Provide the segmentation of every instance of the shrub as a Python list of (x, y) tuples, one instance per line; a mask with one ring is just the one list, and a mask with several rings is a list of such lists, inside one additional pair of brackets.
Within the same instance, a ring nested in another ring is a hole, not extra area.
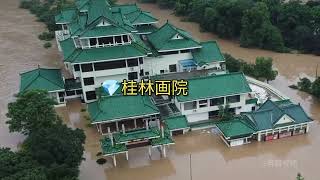
[(37, 37), (41, 40), (50, 41), (53, 39), (54, 39), (55, 36), (53, 32), (44, 32), (42, 33)]
[(106, 163), (107, 161), (107, 160), (103, 158), (100, 158), (96, 160), (97, 164), (102, 165)]
[(52, 45), (50, 42), (49, 42), (47, 42), (42, 46), (47, 49), (53, 46)]

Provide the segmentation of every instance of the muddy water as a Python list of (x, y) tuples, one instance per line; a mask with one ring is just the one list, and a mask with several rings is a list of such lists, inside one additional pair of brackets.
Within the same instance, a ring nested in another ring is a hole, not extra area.
[[(320, 58), (312, 55), (282, 54), (261, 50), (240, 48), (236, 42), (220, 39), (209, 33), (200, 33), (197, 23), (182, 22), (168, 10), (160, 10), (154, 4), (139, 4), (144, 10), (151, 11), (155, 16), (160, 18), (160, 25), (168, 20), (179, 27), (190, 31), (193, 36), (201, 40), (210, 40), (214, 39), (218, 41), (223, 51), (252, 62), (256, 56), (267, 56), (273, 58), (280, 74), (271, 84), (285, 93), (295, 101), (300, 103), (315, 120), (309, 134), (275, 141), (273, 142), (257, 143), (235, 148), (227, 148), (219, 138), (208, 131), (193, 132), (176, 138), (176, 145), (170, 147), (167, 159), (161, 158), (158, 151), (154, 150), (150, 160), (145, 147), (129, 151), (129, 161), (126, 161), (124, 156), (118, 156), (118, 167), (113, 169), (110, 158), (105, 165), (100, 166), (95, 163), (96, 155), (99, 150), (99, 135), (93, 127), (89, 127), (85, 117), (85, 113), (80, 110), (85, 107), (78, 101), (69, 102), (66, 107), (57, 109), (58, 112), (71, 127), (83, 128), (87, 136), (85, 147), (85, 160), (81, 165), (80, 179), (111, 180), (141, 180), (166, 179), (183, 180), (190, 179), (190, 173), (194, 179), (260, 179), (264, 180), (275, 179), (294, 179), (297, 172), (302, 172), (306, 179), (319, 179), (320, 174), (317, 169), (320, 158), (318, 154), (320, 147), (320, 128), (319, 124), (320, 114), (320, 103), (309, 95), (289, 89), (287, 86), (297, 81), (299, 76), (314, 76), (316, 65), (320, 63)], [(56, 46), (46, 51), (42, 46), (43, 42), (38, 40), (37, 35), (45, 28), (42, 24), (35, 22), (35, 18), (26, 11), (17, 8), (19, 0), (1, 0), (0, 7), (0, 106), (1, 113), (0, 120), (0, 146), (16, 148), (17, 144), (23, 140), (23, 136), (16, 134), (9, 134), (8, 129), (4, 122), (7, 103), (13, 100), (13, 96), (19, 89), (19, 73), (33, 68), (39, 64), (43, 66), (62, 67)], [(136, 1), (118, 0), (122, 3)], [(191, 157), (191, 174), (190, 171), (190, 153)]]

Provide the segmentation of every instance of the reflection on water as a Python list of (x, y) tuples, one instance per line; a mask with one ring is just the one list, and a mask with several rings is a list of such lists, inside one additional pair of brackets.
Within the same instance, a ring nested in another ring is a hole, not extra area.
[[(192, 132), (175, 138), (176, 144), (169, 148), (168, 159), (160, 158), (159, 152), (154, 148), (151, 160), (148, 156), (147, 148), (140, 148), (129, 151), (129, 161), (125, 160), (125, 155), (117, 156), (118, 167), (114, 168), (111, 159), (104, 165), (99, 165), (95, 162), (97, 158), (96, 155), (99, 151), (99, 135), (94, 127), (89, 127), (87, 121), (84, 117), (85, 113), (80, 110), (86, 107), (78, 101), (68, 102), (67, 107), (57, 108), (58, 112), (69, 126), (84, 129), (87, 137), (85, 147), (85, 160), (81, 165), (80, 179), (111, 180), (151, 180), (155, 179), (178, 180), (185, 180), (190, 179), (190, 153), (193, 179), (201, 179), (205, 180), (220, 179), (255, 179), (267, 180), (272, 179), (294, 179), (297, 172), (302, 172), (306, 179), (318, 179), (319, 174), (316, 169), (320, 158), (318, 154), (320, 146), (320, 128), (319, 124), (320, 110), (320, 101), (305, 93), (293, 90), (287, 87), (296, 82), (300, 76), (308, 75), (314, 77), (316, 64), (320, 63), (320, 58), (312, 55), (281, 54), (262, 50), (241, 48), (237, 43), (220, 39), (209, 33), (200, 33), (197, 23), (182, 22), (168, 10), (159, 10), (154, 4), (141, 4), (142, 8), (152, 12), (155, 16), (160, 18), (161, 25), (168, 19), (174, 24), (189, 31), (198, 39), (205, 40), (217, 39), (224, 52), (228, 52), (237, 57), (253, 61), (256, 56), (268, 56), (274, 58), (275, 67), (279, 70), (280, 74), (275, 81), (269, 82), (274, 86), (289, 96), (293, 101), (301, 104), (315, 121), (309, 134), (268, 142), (257, 142), (239, 147), (229, 148), (216, 136), (207, 131)], [(1, 112), (0, 131), (0, 145), (15, 148), (18, 143), (22, 141), (23, 137), (17, 134), (9, 134), (5, 121), (6, 106), (13, 98), (13, 94), (18, 91), (19, 81), (19, 72), (34, 68), (38, 65), (62, 67), (56, 47), (46, 50), (42, 48), (42, 43), (36, 37), (45, 27), (34, 20), (36, 19), (26, 11), (17, 8), (19, 0), (2, 0), (0, 8), (0, 57), (0, 108)], [(128, 0), (118, 0), (122, 2), (136, 2)]]

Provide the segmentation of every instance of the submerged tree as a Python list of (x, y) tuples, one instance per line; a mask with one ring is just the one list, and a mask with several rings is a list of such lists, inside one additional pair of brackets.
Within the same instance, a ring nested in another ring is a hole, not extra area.
[(23, 152), (29, 155), (38, 162), (38, 163), (47, 168), (48, 177), (51, 179), (72, 179), (78, 177), (79, 169), (78, 169), (80, 164), (83, 159), (83, 153), (84, 149), (83, 145), (85, 141), (85, 135), (83, 130), (77, 129), (74, 130), (62, 124), (56, 124), (46, 128), (41, 129), (34, 133), (29, 134), (22, 147)]
[(5, 180), (47, 180), (46, 174), (45, 173), (45, 169), (29, 156), (25, 154), (18, 152), (17, 153), (13, 152), (8, 148), (1, 148), (0, 151), (0, 179)]
[(49, 127), (57, 122), (62, 121), (58, 117), (54, 109), (54, 105), (57, 103), (50, 97), (49, 98), (48, 92), (40, 90), (31, 90), (33, 91), (28, 91), (18, 94), (16, 101), (8, 104), (8, 113), (6, 114), (9, 119), (6, 123), (10, 125), (9, 126), (10, 132), (18, 132), (22, 133), (26, 135), (32, 132), (45, 128)]
[(272, 67), (272, 58), (258, 57), (256, 58), (255, 69), (255, 77), (258, 78), (262, 78), (268, 80), (266, 81), (274, 80), (278, 74), (277, 71), (273, 70)]

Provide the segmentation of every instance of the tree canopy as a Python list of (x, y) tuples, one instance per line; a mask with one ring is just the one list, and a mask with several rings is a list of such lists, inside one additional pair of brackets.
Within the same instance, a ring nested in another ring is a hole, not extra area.
[(47, 180), (45, 172), (45, 169), (29, 156), (26, 155), (20, 152), (16, 153), (9, 150), (11, 149), (7, 148), (0, 148), (0, 179), (5, 180), (18, 180), (16, 179), (23, 180)]
[(47, 168), (48, 176), (52, 179), (57, 179), (63, 177), (77, 177), (79, 172), (78, 168), (80, 164), (83, 159), (82, 157), (84, 149), (83, 145), (85, 141), (85, 136), (82, 130), (78, 129), (73, 130), (65, 125), (61, 124), (57, 124), (46, 128), (41, 129), (35, 133), (31, 133), (23, 143), (23, 151), (42, 165)]
[(48, 127), (49, 127), (53, 124), (55, 124), (60, 121), (54, 109), (54, 105), (57, 103), (50, 96), (49, 98), (48, 92), (40, 90), (34, 90), (30, 91), (26, 91), (17, 95), (16, 101), (8, 104), (8, 113), (6, 114), (9, 119), (6, 123), (9, 124), (9, 128), (11, 132), (18, 132), (22, 133), (26, 135), (34, 131)]

